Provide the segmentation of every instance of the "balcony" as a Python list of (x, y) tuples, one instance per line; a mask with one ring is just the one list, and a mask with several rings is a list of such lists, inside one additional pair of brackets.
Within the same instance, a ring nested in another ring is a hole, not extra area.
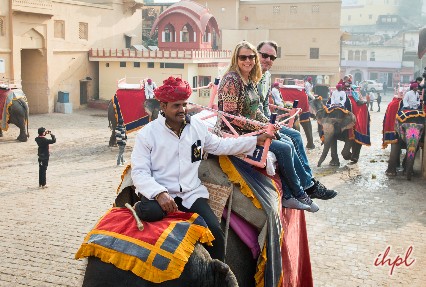
[(12, 0), (12, 11), (16, 12), (20, 12), (38, 14), (50, 16), (53, 16), (53, 11), (52, 0)]
[(126, 61), (124, 60), (146, 62), (159, 60), (163, 61), (172, 60), (177, 63), (211, 63), (212, 61), (217, 62), (229, 62), (233, 52), (229, 50), (174, 50), (138, 51), (130, 49), (91, 49), (89, 52), (89, 61), (102, 61), (107, 60)]

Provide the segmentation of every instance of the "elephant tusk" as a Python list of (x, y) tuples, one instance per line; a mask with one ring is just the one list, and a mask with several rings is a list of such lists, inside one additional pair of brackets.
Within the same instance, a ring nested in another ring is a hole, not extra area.
[(132, 206), (128, 203), (125, 204), (126, 208), (127, 208), (131, 211), (136, 221), (138, 229), (141, 231), (144, 230), (144, 227), (142, 222), (136, 213), (136, 212)]

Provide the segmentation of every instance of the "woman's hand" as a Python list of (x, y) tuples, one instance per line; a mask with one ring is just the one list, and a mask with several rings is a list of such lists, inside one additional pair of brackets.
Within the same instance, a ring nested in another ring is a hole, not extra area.
[(261, 134), (258, 136), (257, 137), (257, 145), (262, 146), (263, 146), (265, 142), (267, 139), (271, 139), (271, 140), (275, 139), (275, 136), (273, 135), (271, 135), (265, 132), (266, 133)]

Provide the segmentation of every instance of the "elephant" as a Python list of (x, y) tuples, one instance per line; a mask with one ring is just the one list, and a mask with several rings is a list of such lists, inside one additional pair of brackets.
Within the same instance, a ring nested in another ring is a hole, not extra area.
[(414, 161), (416, 153), (419, 148), (419, 144), (424, 137), (425, 130), (425, 126), (426, 122), (424, 117), (416, 117), (412, 118), (409, 118), (402, 122), (398, 120), (395, 121), (395, 128), (397, 132), (398, 136), (398, 143), (391, 143), (391, 148), (390, 157), (388, 163), (388, 167), (386, 171), (386, 175), (392, 176), (396, 176), (397, 172), (396, 171), (397, 166), (399, 166), (401, 149), (406, 147), (406, 155), (404, 161), (404, 171), (407, 177), (407, 180), (411, 180), (412, 177)]
[[(21, 142), (25, 142), (28, 140), (29, 136), (28, 121), (29, 123), (29, 108), (27, 103), (24, 98), (19, 98), (12, 101), (10, 106), (8, 107), (9, 117), (7, 124), (13, 124), (17, 126), (20, 130), (20, 134), (16, 139)], [(11, 89), (8, 93), (12, 92), (24, 95), (22, 91), (18, 89)], [(0, 127), (0, 137), (3, 137), (3, 132), (1, 127), (8, 127), (4, 122)], [(4, 107), (0, 107), (2, 109)], [(6, 128), (5, 131), (8, 129)]]
[[(202, 287), (207, 286), (237, 286), (252, 287), (256, 286), (254, 276), (256, 272), (257, 260), (253, 258), (251, 251), (241, 240), (235, 232), (230, 228), (228, 232), (227, 251), (225, 260), (226, 265), (217, 260), (212, 260), (206, 249), (201, 244), (197, 244), (185, 267), (181, 277), (175, 280), (167, 281), (160, 284), (153, 284), (142, 279), (129, 271), (124, 271), (111, 264), (103, 262), (94, 257), (89, 257), (83, 284), (84, 287), (107, 286), (113, 287), (130, 286), (198, 286)], [(199, 172), (199, 176), (201, 180), (220, 185), (229, 184), (228, 177), (221, 171), (217, 159), (209, 159), (202, 162)], [(126, 186), (118, 195), (115, 201), (115, 206), (122, 207), (127, 203), (132, 205), (139, 200), (131, 186)], [(256, 219), (259, 224), (265, 221), (266, 217), (261, 210), (254, 207), (246, 216), (253, 220)], [(240, 193), (235, 192), (238, 188), (234, 186), (233, 202), (242, 199), (248, 201), (252, 205), (249, 199)], [(243, 208), (236, 206), (240, 213), (245, 212), (249, 212)], [(222, 219), (222, 228), (225, 228), (225, 223)]]
[[(109, 127), (111, 130), (111, 134), (109, 142), (109, 146), (112, 147), (112, 146), (116, 146), (115, 129), (117, 125), (116, 113), (114, 107), (113, 101), (110, 101), (108, 107), (108, 117)], [(157, 118), (160, 110), (160, 106), (158, 101), (154, 99), (148, 99), (143, 102), (143, 106), (145, 111), (148, 115), (149, 117), (149, 121), (151, 121)]]
[(346, 111), (346, 112), (339, 108), (334, 109), (330, 112), (327, 112), (320, 98), (317, 98), (310, 101), (310, 110), (315, 116), (319, 125), (321, 125), (324, 135), (324, 146), (323, 151), (317, 164), (319, 168), (327, 156), (328, 152), (331, 148), (331, 158), (330, 166), (339, 166), (340, 164), (337, 152), (337, 139), (346, 142), (342, 151), (342, 156), (347, 160), (351, 160), (355, 162), (358, 160), (361, 145), (352, 140), (350, 140), (347, 130), (353, 128), (356, 122), (356, 117), (352, 112)]

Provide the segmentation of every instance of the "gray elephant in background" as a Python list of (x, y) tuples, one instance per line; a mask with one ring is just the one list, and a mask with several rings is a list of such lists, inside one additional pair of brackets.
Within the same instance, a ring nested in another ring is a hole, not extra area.
[[(108, 116), (109, 128), (111, 129), (111, 133), (109, 143), (109, 147), (116, 146), (115, 129), (117, 125), (116, 115), (114, 107), (113, 101), (110, 101), (108, 107)], [(154, 99), (148, 99), (143, 102), (143, 107), (145, 111), (148, 115), (149, 117), (149, 121), (151, 121), (157, 118), (160, 110), (160, 106), (158, 101)], [(138, 103), (135, 103), (136, 108), (138, 105), (139, 107)], [(141, 105), (142, 107), (142, 102)]]
[[(335, 109), (329, 113), (325, 110), (321, 99), (317, 98), (310, 101), (310, 107), (311, 113), (315, 115), (318, 123), (321, 125), (324, 135), (324, 144), (323, 151), (317, 165), (319, 167), (327, 156), (330, 149), (331, 149), (331, 159), (330, 165), (335, 166), (339, 166), (340, 164), (337, 149), (337, 140), (341, 140), (345, 142), (345, 145), (342, 151), (342, 154), (345, 159), (358, 159), (361, 145), (350, 139), (346, 130), (353, 128), (356, 122), (356, 116), (351, 112), (346, 113), (340, 109)], [(352, 154), (351, 150), (352, 147)]]
[[(29, 108), (25, 98), (20, 98), (18, 99), (14, 99), (9, 107), (8, 106), (9, 118), (7, 124), (13, 124), (17, 126), (20, 130), (20, 134), (16, 139), (21, 142), (26, 142), (29, 137), (28, 120), (29, 122)], [(19, 89), (11, 89), (8, 93), (15, 93), (19, 94), (24, 95), (23, 91)], [(2, 127), (6, 127), (6, 123), (2, 123), (0, 126), (0, 137), (3, 137)], [(0, 107), (2, 109), (4, 107)], [(7, 129), (4, 130), (7, 131)]]

